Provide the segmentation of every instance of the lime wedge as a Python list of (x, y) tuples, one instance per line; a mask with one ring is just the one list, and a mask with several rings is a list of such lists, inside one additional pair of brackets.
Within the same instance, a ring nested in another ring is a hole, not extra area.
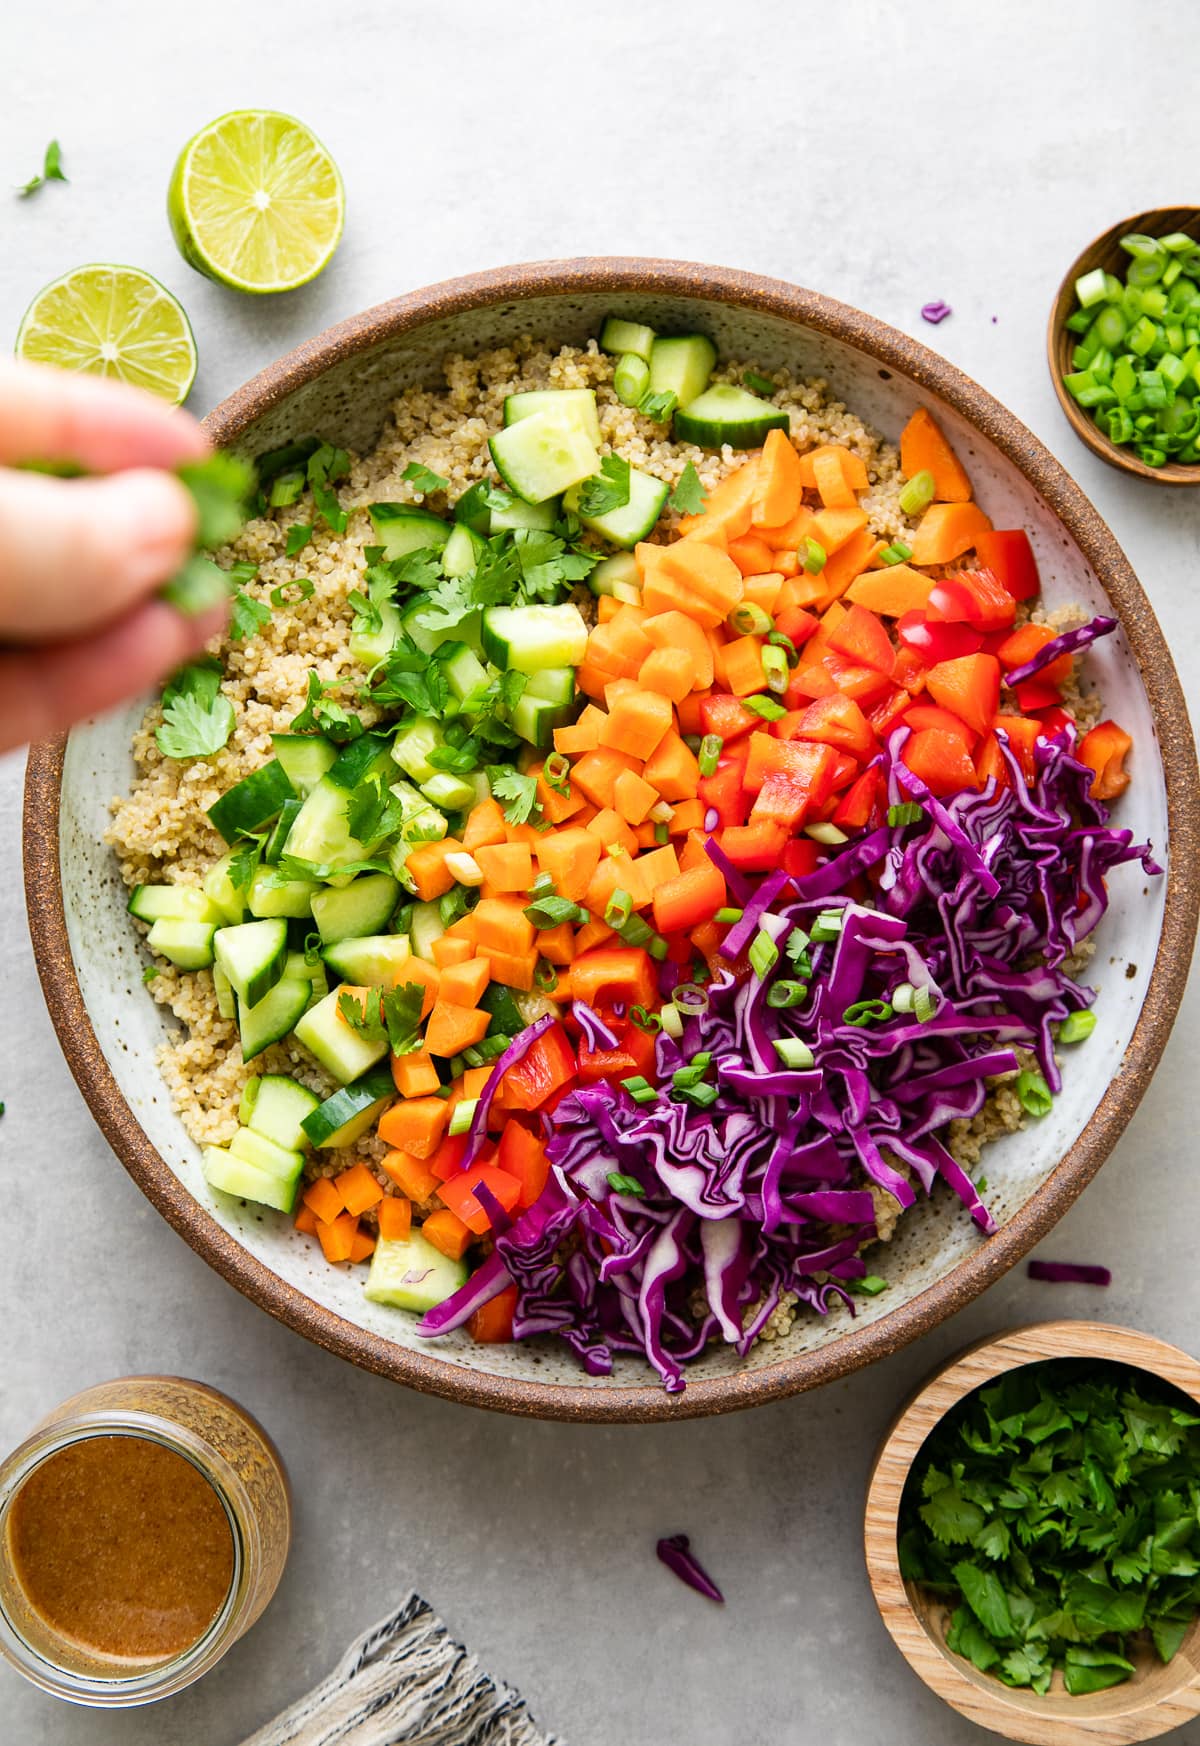
[(188, 263), (214, 280), (241, 291), (258, 294), (291, 290), (309, 282), (323, 270), (337, 249), (344, 221), (344, 191), (338, 168), (315, 136), (298, 120), (274, 111), (242, 110), (221, 117), (191, 139), (175, 164), (168, 193), (168, 215), (177, 245)]
[(181, 304), (150, 274), (133, 267), (96, 263), (80, 266), (41, 289), (22, 317), (15, 348), (18, 357), (82, 372), (113, 377), (154, 392), (174, 404), (182, 403), (191, 388), (197, 369), (196, 346), (190, 325)]

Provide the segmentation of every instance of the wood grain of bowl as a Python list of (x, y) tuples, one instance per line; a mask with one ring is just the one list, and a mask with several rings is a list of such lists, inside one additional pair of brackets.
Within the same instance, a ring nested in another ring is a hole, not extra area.
[(888, 1251), (889, 1292), (858, 1304), (858, 1314), (800, 1318), (785, 1339), (759, 1344), (743, 1363), (727, 1349), (709, 1351), (690, 1368), (686, 1393), (668, 1397), (640, 1361), (620, 1359), (610, 1378), (585, 1377), (559, 1342), (477, 1347), (463, 1331), (437, 1342), (421, 1341), (412, 1317), (364, 1301), (360, 1277), (326, 1265), (313, 1245), (280, 1216), (211, 1195), (154, 1060), (169, 1023), (142, 988), (143, 948), (129, 923), (115, 859), (103, 844), (110, 798), (129, 789), (130, 744), (144, 701), (32, 751), (26, 788), (25, 861), (29, 918), (44, 991), (68, 1063), (113, 1149), (158, 1210), (209, 1263), (262, 1307), (322, 1347), (410, 1386), (499, 1411), (568, 1419), (644, 1421), (710, 1414), (765, 1403), (844, 1375), (906, 1344), (978, 1295), (1048, 1231), (1102, 1164), (1151, 1080), (1182, 995), (1196, 925), (1200, 886), (1189, 875), (1200, 855), (1200, 787), (1184, 701), (1160, 628), (1131, 568), (1099, 515), (1055, 460), (1013, 415), (943, 359), (871, 317), (799, 287), (720, 268), (657, 260), (592, 258), (504, 268), (416, 291), (346, 321), (300, 346), (232, 395), (206, 421), (213, 440), (255, 454), (312, 431), (357, 449), (373, 442), (398, 391), (438, 380), (441, 358), (540, 334), (556, 344), (584, 344), (613, 310), (669, 331), (706, 330), (723, 355), (825, 379), (839, 398), (893, 441), (914, 407), (926, 403), (942, 423), (997, 525), (1028, 527), (1039, 556), (1047, 601), (1118, 614), (1122, 627), (1091, 659), (1108, 710), (1134, 734), (1134, 784), (1121, 803), (1119, 822), (1155, 844), (1169, 876), (1157, 881), (1123, 869), (1101, 937), (1099, 1023), (1048, 1117), (988, 1153), (998, 1234), (984, 1242), (947, 1196), (907, 1213)]
[(1200, 1362), (1180, 1349), (1135, 1330), (1102, 1323), (1058, 1321), (1014, 1329), (969, 1347), (931, 1377), (903, 1409), (882, 1440), (869, 1481), (864, 1524), (865, 1555), (872, 1590), (884, 1624), (912, 1670), (945, 1701), (971, 1721), (1028, 1746), (1128, 1746), (1155, 1738), (1200, 1714), (1200, 1616), (1194, 1621), (1173, 1660), (1163, 1665), (1148, 1644), (1133, 1657), (1137, 1671), (1126, 1683), (1084, 1696), (1069, 1696), (1057, 1677), (1047, 1694), (1007, 1687), (947, 1648), (943, 1638), (950, 1613), (942, 1601), (903, 1579), (899, 1566), (897, 1526), (905, 1481), (925, 1441), (945, 1415), (968, 1394), (1013, 1369), (1047, 1359), (1078, 1358), (1111, 1361), (1139, 1368), (1200, 1404)]
[(1120, 246), (1121, 238), (1134, 233), (1159, 238), (1180, 230), (1200, 241), (1200, 207), (1192, 206), (1179, 208), (1161, 207), (1137, 213), (1104, 231), (1080, 253), (1062, 280), (1050, 317), (1047, 334), (1047, 352), (1050, 373), (1056, 396), (1075, 434), (1100, 458), (1130, 475), (1160, 484), (1181, 486), (1200, 485), (1200, 464), (1169, 461), (1157, 469), (1140, 460), (1132, 448), (1112, 443), (1096, 423), (1090, 412), (1073, 399), (1064, 384), (1063, 375), (1071, 370), (1071, 354), (1077, 338), (1066, 328), (1066, 320), (1078, 306), (1075, 291), (1076, 279), (1097, 267), (1122, 277), (1131, 259)]

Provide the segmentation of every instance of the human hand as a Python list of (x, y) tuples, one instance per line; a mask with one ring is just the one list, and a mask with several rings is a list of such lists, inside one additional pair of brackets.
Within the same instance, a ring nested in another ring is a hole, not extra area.
[[(225, 607), (191, 621), (153, 596), (192, 550), (197, 522), (192, 498), (167, 469), (207, 454), (208, 446), (197, 423), (188, 414), (125, 384), (45, 367), (0, 360), (0, 751), (46, 736), (144, 689), (187, 659), (223, 626)], [(25, 462), (67, 462), (104, 477), (62, 479), (15, 468)]]

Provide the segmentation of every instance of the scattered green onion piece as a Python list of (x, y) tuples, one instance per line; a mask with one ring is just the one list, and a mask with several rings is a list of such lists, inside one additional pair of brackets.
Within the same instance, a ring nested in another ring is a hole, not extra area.
[(806, 574), (817, 575), (823, 570), (827, 560), (827, 554), (825, 548), (817, 541), (810, 537), (805, 540), (804, 552), (797, 552)]
[(933, 473), (926, 469), (922, 469), (906, 482), (900, 491), (898, 500), (901, 511), (907, 516), (912, 516), (921, 512), (932, 503), (936, 487)]
[(640, 1075), (620, 1080), (622, 1086), (637, 1103), (642, 1104), (657, 1100), (657, 1091)]
[(719, 1097), (718, 1087), (706, 1082), (701, 1082), (696, 1084), (679, 1088), (672, 1096), (677, 1100), (682, 1100), (700, 1108), (711, 1107)]
[(803, 826), (804, 834), (812, 840), (824, 845), (833, 846), (849, 841), (847, 833), (831, 822), (819, 821)]
[(616, 930), (629, 920), (633, 911), (633, 903), (631, 894), (619, 888), (614, 891), (605, 908), (603, 918), (605, 925)]
[(887, 817), (887, 822), (890, 827), (904, 827), (922, 822), (925, 817), (924, 809), (918, 802), (910, 801), (889, 806)]
[(741, 907), (731, 906), (724, 906), (715, 913), (714, 920), (720, 925), (732, 925), (742, 919), (744, 911)]
[(657, 845), (665, 845), (669, 843), (670, 834), (668, 826), (660, 822), (654, 824), (654, 840)]
[(904, 541), (895, 541), (884, 548), (879, 555), (880, 562), (884, 565), (891, 566), (907, 561), (912, 555), (912, 548)]
[(508, 1048), (512, 1039), (503, 1033), (485, 1036), (475, 1048), (485, 1062), (496, 1058)]
[(887, 1001), (880, 999), (864, 999), (846, 1008), (843, 1014), (843, 1022), (851, 1026), (861, 1028), (877, 1022), (881, 1023), (893, 1017), (893, 1008)]
[(1106, 347), (1115, 350), (1124, 337), (1127, 325), (1126, 321), (1119, 308), (1109, 305), (1100, 311), (1095, 321), (1093, 330)]
[(1027, 1069), (1019, 1072), (1015, 1086), (1016, 1094), (1025, 1113), (1039, 1119), (1049, 1113), (1053, 1099), (1045, 1079), (1040, 1071)]
[(660, 1009), (659, 1018), (662, 1030), (675, 1041), (679, 1041), (682, 1037), (684, 1028), (683, 1017), (672, 1003), (667, 1003)]
[(842, 931), (844, 917), (841, 909), (832, 909), (819, 912), (811, 928), (810, 937), (813, 943), (827, 942), (837, 939)]
[(742, 707), (768, 721), (780, 719), (787, 713), (786, 708), (771, 697), (765, 694), (757, 694), (740, 699)]
[(916, 990), (910, 982), (902, 982), (896, 986), (891, 995), (891, 1004), (896, 1014), (905, 1015), (913, 1012)]
[(768, 989), (766, 999), (768, 1007), (775, 1009), (788, 1009), (802, 1004), (808, 992), (807, 985), (800, 981), (781, 978), (773, 982)]
[(534, 971), (534, 982), (538, 990), (546, 994), (551, 994), (557, 989), (559, 980), (557, 969), (545, 959), (539, 959)]
[(878, 1295), (886, 1289), (888, 1282), (881, 1276), (868, 1275), (858, 1279), (843, 1282), (846, 1288), (855, 1294), (874, 1296)]
[(1166, 451), (1157, 445), (1149, 444), (1137, 444), (1134, 449), (1138, 457), (1146, 466), (1159, 467), (1165, 464), (1167, 458)]
[(315, 584), (308, 577), (300, 577), (284, 583), (271, 590), (270, 599), (272, 605), (278, 607), (309, 599), (314, 594)]
[(661, 1028), (661, 1020), (659, 1016), (649, 1011), (641, 1005), (634, 1005), (629, 1012), (629, 1019), (637, 1028), (652, 1034)]
[(614, 369), (613, 386), (619, 401), (627, 407), (637, 407), (649, 384), (650, 368), (645, 360), (633, 353), (627, 353), (620, 356)]
[(528, 895), (534, 898), (547, 894), (554, 893), (556, 889), (552, 876), (546, 872), (539, 872), (529, 889)]
[(669, 942), (661, 936), (654, 933), (647, 943), (645, 948), (651, 957), (660, 962), (665, 961), (669, 951)]
[(920, 1023), (928, 1023), (936, 1014), (938, 1003), (938, 998), (929, 986), (925, 985), (915, 989), (912, 1012)]
[(548, 786), (565, 795), (569, 794), (570, 761), (564, 753), (553, 752), (545, 758), (542, 774)]
[(727, 621), (731, 629), (739, 635), (749, 634), (763, 636), (769, 633), (773, 628), (773, 620), (766, 611), (755, 603), (743, 601), (733, 608), (727, 616)]
[(783, 1064), (788, 1068), (802, 1070), (812, 1068), (815, 1063), (815, 1058), (810, 1048), (802, 1040), (794, 1038), (782, 1038), (773, 1040), (773, 1046)]
[(748, 370), (743, 373), (743, 384), (753, 392), (761, 395), (772, 396), (776, 391), (776, 385), (768, 378), (756, 372)]
[(644, 946), (649, 950), (650, 942), (656, 937), (652, 929), (642, 916), (632, 915), (617, 927), (616, 931), (625, 944), (636, 947)]
[(672, 991), (671, 999), (676, 1008), (688, 1016), (699, 1016), (707, 1010), (709, 1003), (708, 989), (695, 982), (678, 984)]
[(698, 761), (701, 777), (711, 777), (716, 771), (723, 746), (723, 740), (715, 734), (707, 734), (701, 739), (698, 756)]
[(713, 1057), (711, 1051), (699, 1051), (692, 1057), (690, 1065), (705, 1068), (711, 1065)]
[(445, 1085), (441, 1085), (431, 1094), (444, 1100), (448, 1100), (452, 1095), (452, 1087), (449, 1084)]
[(789, 679), (789, 669), (786, 655), (781, 648), (769, 644), (761, 649), (761, 665), (769, 689), (775, 692), (786, 691)]
[(469, 1099), (459, 1102), (451, 1112), (448, 1127), (449, 1134), (453, 1136), (465, 1133), (469, 1130), (478, 1104), (479, 1099)]
[(672, 1075), (672, 1085), (677, 1090), (684, 1090), (703, 1082), (705, 1066), (694, 1062), (674, 1071)]
[(769, 934), (760, 930), (751, 944), (748, 955), (751, 967), (760, 979), (764, 978), (779, 960), (779, 949)]
[(1081, 1042), (1091, 1035), (1095, 1028), (1097, 1021), (1095, 1012), (1090, 1010), (1082, 1010), (1070, 1014), (1061, 1024), (1058, 1033), (1058, 1041), (1067, 1044)]
[(1075, 283), (1075, 289), (1078, 301), (1085, 310), (1105, 300), (1107, 293), (1104, 269), (1096, 268), (1077, 279)]
[(610, 1172), (607, 1176), (608, 1183), (615, 1193), (635, 1196), (641, 1198), (645, 1196), (645, 1189), (637, 1179), (629, 1175), (617, 1172)]

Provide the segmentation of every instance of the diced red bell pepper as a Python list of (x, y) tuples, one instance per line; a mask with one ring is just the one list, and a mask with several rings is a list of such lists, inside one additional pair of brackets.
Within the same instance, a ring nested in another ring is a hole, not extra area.
[(798, 606), (786, 608), (775, 615), (775, 629), (790, 640), (795, 648), (799, 649), (815, 634), (819, 626), (819, 619), (813, 614)]
[(861, 759), (871, 758), (877, 749), (876, 739), (869, 723), (858, 704), (851, 697), (839, 696), (814, 700), (805, 711), (794, 740), (814, 741), (848, 750)]
[(945, 797), (975, 786), (977, 772), (961, 735), (934, 728), (917, 730), (906, 743), (902, 753), (902, 761), (912, 773), (923, 781), (936, 796)]
[[(657, 886), (652, 899), (654, 925), (661, 935), (687, 934), (692, 929), (711, 919), (727, 902), (725, 878), (715, 864), (706, 856), (704, 860)], [(681, 960), (685, 961), (690, 952), (690, 946)]]
[(1132, 738), (1113, 721), (1106, 720), (1093, 727), (1081, 740), (1077, 753), (1078, 759), (1095, 773), (1090, 793), (1093, 798), (1106, 801), (1118, 797), (1128, 786), (1131, 778), (1124, 768), (1124, 759), (1132, 746)]
[(932, 621), (965, 622), (981, 632), (999, 630), (1013, 623), (1016, 604), (1012, 596), (988, 570), (962, 571), (936, 583), (930, 594), (927, 609), (927, 617)]
[(743, 782), (744, 762), (723, 757), (713, 775), (700, 778), (696, 794), (706, 813), (710, 809), (717, 811), (719, 827), (740, 823), (745, 817), (746, 807), (743, 794)]
[(848, 753), (840, 751), (834, 751), (834, 763), (830, 774), (829, 785), (830, 794), (834, 796), (856, 778), (860, 767), (859, 760)]
[(783, 716), (777, 718), (770, 723), (768, 731), (776, 738), (787, 740), (793, 738), (795, 729), (801, 720), (804, 712), (802, 708), (787, 710)]
[(901, 645), (897, 653), (896, 665), (893, 676), (894, 683), (915, 696), (924, 688), (927, 668), (921, 656), (906, 645)]
[(1055, 708), (1061, 704), (1061, 692), (1056, 685), (1045, 683), (1040, 675), (1015, 687), (1015, 695), (1020, 709), (1025, 713), (1033, 713)]
[(837, 756), (830, 745), (791, 741), (774, 743), (780, 751), (788, 753), (787, 762), (767, 769), (750, 815), (750, 823), (769, 821), (785, 827), (790, 832), (797, 831), (810, 809), (823, 805), (830, 795)]
[(636, 1074), (638, 1070), (631, 1054), (621, 1048), (592, 1050), (584, 1043), (580, 1046), (578, 1058), (578, 1078), (580, 1084), (588, 1085), (607, 1080), (613, 1081)]
[(873, 766), (860, 774), (846, 790), (833, 813), (832, 822), (840, 828), (865, 829), (870, 822), (878, 804), (882, 788), (881, 772)]
[(1034, 748), (1038, 734), (1039, 723), (1026, 717), (1000, 714), (995, 717), (994, 728), (1007, 734), (1012, 752), (1017, 756), (1026, 782), (1032, 782), (1036, 775)]
[(783, 699), (789, 710), (802, 709), (813, 699), (835, 694), (838, 688), (834, 679), (820, 661), (809, 665), (804, 665), (792, 671)]
[(666, 961), (674, 964), (681, 965), (689, 962), (692, 956), (692, 948), (689, 937), (685, 935), (677, 935), (668, 941)]
[(475, 1164), (443, 1183), (438, 1192), (440, 1200), (477, 1235), (483, 1235), (492, 1229), (491, 1219), (473, 1193), (476, 1184), (482, 1182), (507, 1213), (511, 1214), (519, 1203), (522, 1185), (516, 1177), (498, 1165)]
[(888, 695), (876, 702), (866, 713), (872, 729), (880, 739), (884, 738), (898, 723), (912, 701), (911, 694), (903, 687), (893, 686)]
[(741, 826), (731, 826), (721, 832), (717, 841), (732, 864), (742, 871), (767, 872), (779, 865), (789, 835), (785, 828), (768, 821), (760, 821)]
[(980, 564), (992, 572), (1016, 602), (1035, 598), (1040, 593), (1040, 578), (1037, 565), (1028, 536), (1023, 529), (986, 531), (976, 536), (975, 551)]
[(1074, 729), (1075, 725), (1073, 718), (1061, 707), (1056, 706), (1040, 710), (1038, 717), (1042, 731), (1046, 737), (1052, 737), (1065, 729)]
[(888, 675), (873, 667), (853, 663), (846, 657), (836, 653), (831, 653), (822, 659), (821, 666), (832, 680), (836, 691), (863, 703), (868, 703), (887, 693), (890, 682)]
[(506, 1071), (503, 1081), (504, 1107), (531, 1110), (538, 1108), (554, 1093), (569, 1084), (575, 1076), (576, 1062), (575, 1054), (561, 1024), (556, 1022), (537, 1038), (523, 1057)]
[(926, 666), (977, 652), (983, 645), (982, 634), (963, 622), (931, 622), (922, 611), (914, 610), (903, 615), (896, 623), (897, 635), (902, 645), (918, 655)]
[(847, 656), (853, 664), (873, 668), (890, 678), (895, 662), (895, 651), (883, 621), (873, 612), (853, 602), (844, 616), (829, 635), (829, 647)]
[(517, 1206), (524, 1208), (531, 1206), (543, 1191), (549, 1174), (549, 1165), (543, 1139), (517, 1119), (510, 1116), (501, 1134), (497, 1155), (497, 1166), (516, 1179), (520, 1186)]
[(904, 722), (915, 731), (932, 730), (954, 734), (969, 748), (974, 745), (977, 736), (960, 717), (938, 706), (927, 703), (913, 704), (905, 713)]
[(978, 787), (982, 788), (989, 779), (994, 779), (1001, 788), (1007, 788), (1009, 784), (1009, 774), (995, 732), (990, 732), (980, 744), (975, 753), (975, 767)]
[(460, 1135), (446, 1135), (428, 1162), (428, 1168), (439, 1181), (447, 1180), (462, 1168), (468, 1146), (468, 1137), (465, 1133)]
[(936, 664), (928, 673), (927, 689), (936, 704), (958, 717), (978, 734), (987, 731), (998, 708), (1000, 688), (1000, 664), (995, 656), (983, 652)]
[(513, 1340), (513, 1322), (518, 1296), (518, 1286), (511, 1284), (472, 1313), (467, 1323), (468, 1334), (478, 1343), (507, 1343)]
[(635, 1072), (653, 1082), (657, 1077), (655, 1038), (654, 1033), (643, 1030), (631, 1021), (619, 1038), (620, 1050), (632, 1057), (635, 1063)]
[(814, 840), (806, 837), (790, 839), (783, 848), (782, 867), (793, 879), (805, 877), (816, 870), (820, 860), (821, 848)]
[(762, 724), (762, 718), (750, 710), (745, 709), (737, 697), (722, 693), (714, 693), (700, 700), (700, 713), (703, 733), (715, 735), (728, 743)]

